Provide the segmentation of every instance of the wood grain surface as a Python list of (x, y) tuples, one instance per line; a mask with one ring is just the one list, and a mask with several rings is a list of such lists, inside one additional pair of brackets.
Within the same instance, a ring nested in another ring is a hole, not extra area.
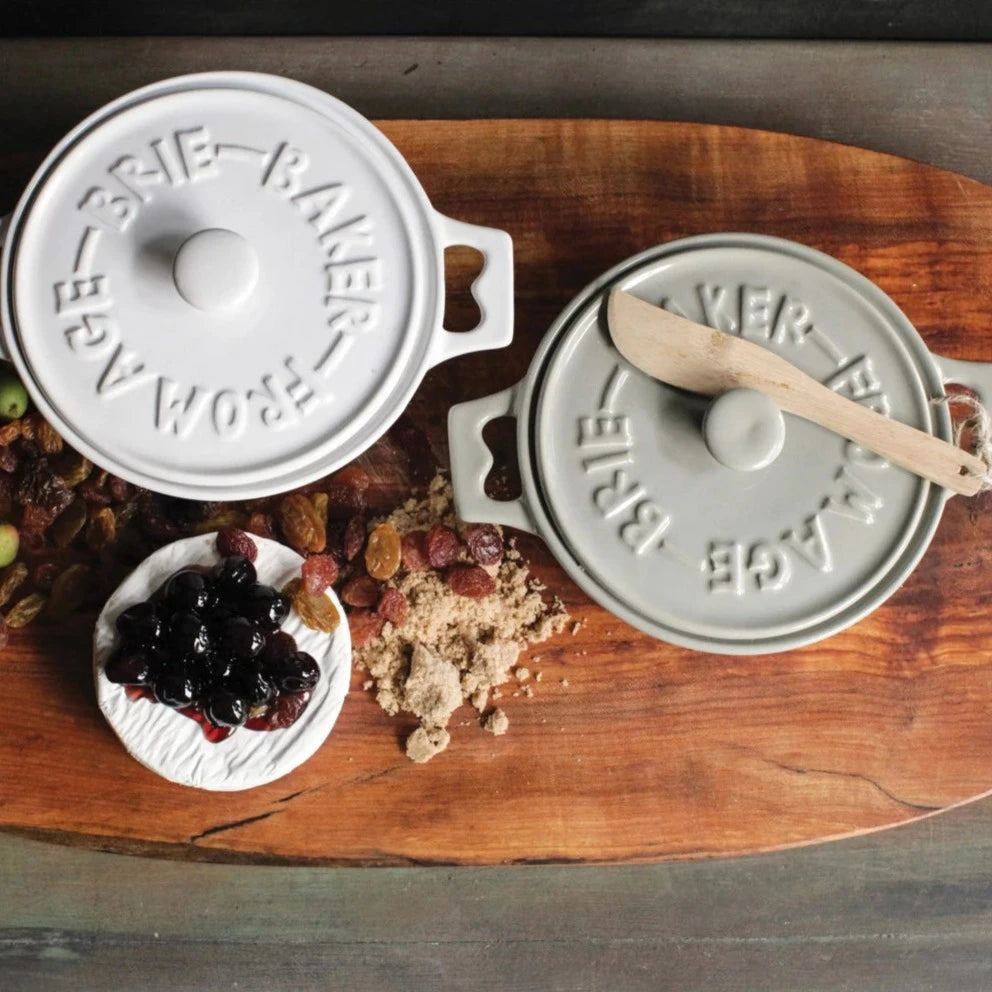
[[(765, 850), (892, 825), (968, 800), (991, 788), (989, 694), (992, 684), (987, 496), (950, 502), (934, 543), (909, 581), (885, 606), (850, 630), (810, 649), (757, 658), (726, 658), (672, 648), (637, 633), (590, 603), (571, 585), (535, 538), (520, 541), (540, 577), (567, 603), (582, 628), (536, 650), (544, 679), (533, 699), (506, 699), (512, 731), (498, 740), (456, 717), (451, 750), (424, 767), (409, 764), (398, 744), (410, 726), (385, 716), (355, 682), (330, 742), (308, 763), (283, 781), (248, 793), (222, 796), (193, 792), (158, 780), (127, 757), (99, 715), (90, 688), (87, 616), (57, 629), (37, 627), (15, 638), (5, 653), (5, 729), (0, 741), (0, 824), (17, 831), (110, 849), (193, 858), (371, 864), (661, 860)], [(744, 230), (790, 237), (841, 258), (875, 281), (903, 308), (933, 350), (952, 357), (992, 360), (985, 313), (992, 272), (992, 190), (953, 174), (849, 147), (753, 131), (707, 126), (621, 122), (492, 121), (486, 122), (391, 122), (382, 126), (415, 169), (436, 208), (454, 217), (510, 230), (517, 252), (517, 334), (510, 350), (451, 361), (428, 375), (408, 415), (441, 450), (443, 413), (450, 404), (510, 385), (522, 376), (542, 335), (560, 308), (591, 279), (616, 262), (655, 243), (705, 231)], [(28, 159), (22, 149), (4, 163), (5, 193)], [(462, 324), (470, 312), (464, 303), (452, 307), (452, 320)], [(452, 277), (463, 282), (467, 263), (458, 262)]]

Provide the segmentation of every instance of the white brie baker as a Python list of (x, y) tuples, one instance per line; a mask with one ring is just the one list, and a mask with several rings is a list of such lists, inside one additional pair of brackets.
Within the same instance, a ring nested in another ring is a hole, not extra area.
[[(95, 627), (93, 661), (96, 690), (99, 707), (129, 753), (144, 766), (173, 782), (208, 790), (235, 791), (266, 784), (287, 774), (314, 754), (330, 733), (350, 686), (351, 640), (344, 613), (334, 593), (327, 591), (343, 620), (333, 635), (306, 628), (293, 610), (281, 627), (295, 638), (300, 649), (311, 654), (320, 665), (321, 677), (302, 716), (290, 727), (273, 731), (254, 731), (241, 728), (217, 744), (208, 741), (199, 723), (167, 706), (147, 699), (129, 700), (124, 687), (110, 682), (103, 673), (105, 662), (120, 642), (115, 620), (126, 607), (150, 597), (176, 570), (193, 565), (213, 565), (222, 559), (216, 550), (215, 533), (174, 542), (149, 556), (115, 591), (101, 612)], [(256, 537), (258, 581), (280, 589), (300, 574), (301, 556), (277, 542)]]

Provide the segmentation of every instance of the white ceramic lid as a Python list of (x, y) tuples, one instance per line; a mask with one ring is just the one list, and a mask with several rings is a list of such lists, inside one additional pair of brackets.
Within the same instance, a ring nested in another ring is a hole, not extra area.
[[(671, 643), (726, 653), (764, 653), (808, 644), (851, 624), (892, 594), (922, 555), (940, 518), (945, 491), (800, 418), (779, 415), (773, 405), (737, 391), (715, 401), (664, 385), (629, 365), (613, 347), (606, 325), (605, 298), (614, 285), (698, 321), (758, 342), (843, 395), (922, 430), (950, 438), (948, 410), (931, 402), (944, 393), (940, 374), (916, 331), (887, 296), (847, 266), (799, 244), (752, 235), (711, 235), (673, 243), (624, 262), (584, 291), (550, 329), (525, 380), (514, 389), (455, 409), (449, 418), (456, 500), (465, 519), (490, 518), (536, 531), (586, 593), (629, 622)], [(487, 502), (475, 480), (486, 474), (473, 443), (482, 422), (509, 411), (517, 414), (524, 496), (517, 504)]]
[[(5, 343), (36, 401), (69, 442), (115, 473), (160, 491), (207, 499), (279, 492), (331, 470), (371, 443), (401, 411), (428, 366), (446, 356), (438, 345), (443, 304), (443, 246), (466, 240), (432, 209), (406, 162), (380, 132), (352, 109), (316, 89), (281, 78), (249, 73), (215, 73), (174, 79), (140, 90), (106, 107), (68, 135), (37, 173), (11, 221), (3, 262)], [(511, 331), (505, 305), (499, 335), (462, 334), (461, 351), (507, 344)], [(509, 301), (512, 283), (499, 296)]]

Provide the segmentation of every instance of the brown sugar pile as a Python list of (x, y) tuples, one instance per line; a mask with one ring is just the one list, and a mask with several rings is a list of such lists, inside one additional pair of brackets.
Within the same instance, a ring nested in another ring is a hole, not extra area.
[[(467, 701), (479, 712), (484, 728), (497, 735), (507, 731), (508, 719), (501, 709), (486, 713), (493, 691), (511, 678), (522, 650), (566, 628), (569, 618), (559, 600), (547, 605), (529, 575), (526, 564), (514, 547), (506, 547), (501, 560), (484, 568), (494, 581), (494, 591), (477, 598), (457, 593), (442, 572), (432, 569), (400, 571), (390, 583), (404, 595), (410, 608), (403, 624), (384, 623), (381, 634), (355, 650), (355, 662), (371, 675), (365, 686), (375, 691), (377, 701), (389, 715), (407, 711), (421, 722), (406, 742), (406, 752), (413, 761), (425, 762), (447, 747), (450, 737), (446, 728), (452, 713)], [(402, 535), (444, 524), (463, 535), (469, 527), (455, 518), (450, 482), (438, 475), (422, 500), (411, 499), (385, 519)], [(461, 550), (461, 558), (468, 560), (467, 551)]]

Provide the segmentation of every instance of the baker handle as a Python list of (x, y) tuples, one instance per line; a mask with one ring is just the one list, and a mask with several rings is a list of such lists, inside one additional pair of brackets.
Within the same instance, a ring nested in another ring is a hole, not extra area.
[[(0, 252), (3, 249), (10, 223), (11, 215), (8, 214), (0, 217)], [(0, 327), (0, 360), (10, 362), (10, 357), (4, 343), (4, 336)]]
[(982, 404), (988, 406), (992, 401), (992, 363), (977, 362), (946, 358), (942, 356), (935, 355), (934, 357), (944, 381), (958, 384), (966, 387), (975, 393)]
[(442, 329), (436, 338), (430, 362), (431, 367), (459, 355), (503, 347), (511, 343), (513, 335), (513, 262), (512, 239), (505, 231), (472, 224), (436, 214), (441, 227), (443, 247), (464, 245), (477, 249), (483, 256), (483, 266), (470, 290), (479, 307), (481, 315), (480, 323), (472, 330), (465, 332), (452, 332)]
[(448, 433), (452, 481), (456, 513), (464, 521), (495, 523), (537, 534), (537, 528), (531, 517), (523, 498), (505, 501), (495, 500), (485, 494), (485, 480), (493, 464), (492, 455), (482, 436), (485, 425), (494, 419), (504, 416), (516, 416), (516, 393), (518, 386), (514, 386), (493, 395), (451, 406), (448, 416)]

